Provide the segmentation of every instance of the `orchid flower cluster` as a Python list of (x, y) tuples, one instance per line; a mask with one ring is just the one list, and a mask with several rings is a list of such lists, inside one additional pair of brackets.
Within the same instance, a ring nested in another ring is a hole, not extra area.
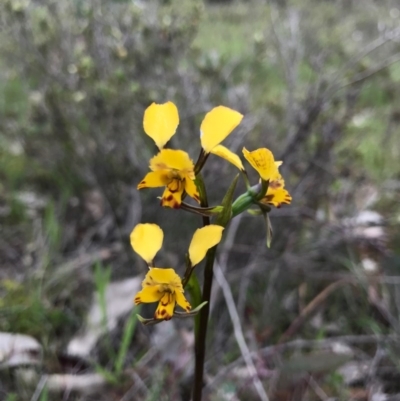
[[(279, 172), (279, 166), (283, 163), (275, 160), (271, 151), (265, 147), (250, 151), (243, 147), (243, 156), (259, 175), (260, 181), (251, 187), (244, 165), (239, 156), (220, 143), (242, 122), (243, 114), (224, 106), (215, 107), (205, 115), (200, 127), (200, 138), (201, 151), (196, 164), (185, 150), (164, 147), (175, 134), (179, 123), (178, 109), (173, 102), (161, 104), (153, 103), (145, 110), (143, 124), (145, 133), (153, 139), (159, 151), (149, 162), (150, 170), (138, 185), (138, 189), (162, 187), (161, 206), (168, 208), (180, 209), (201, 215), (205, 225), (195, 231), (188, 250), (186, 271), (182, 279), (173, 268), (154, 267), (153, 259), (162, 246), (164, 233), (157, 224), (138, 224), (132, 231), (130, 239), (133, 250), (148, 263), (149, 270), (142, 283), (142, 289), (134, 299), (135, 304), (159, 302), (153, 319), (141, 319), (145, 323), (155, 323), (175, 317), (182, 316), (182, 312), (175, 312), (176, 305), (182, 308), (187, 315), (196, 314), (209, 299), (196, 297), (193, 288), (194, 267), (200, 263), (221, 240), (224, 228), (232, 218), (246, 210), (253, 214), (263, 214), (267, 219), (267, 242), (269, 247), (271, 232), (268, 215), (272, 206), (278, 208), (283, 204), (290, 204), (292, 198), (286, 189), (284, 180)], [(245, 180), (247, 191), (233, 200), (237, 176), (220, 205), (208, 206), (201, 171), (210, 154), (223, 158), (238, 169)], [(196, 304), (194, 311), (183, 293), (187, 285), (192, 302)], [(188, 204), (184, 201), (187, 195), (199, 205)], [(209, 219), (215, 219), (214, 225)]]

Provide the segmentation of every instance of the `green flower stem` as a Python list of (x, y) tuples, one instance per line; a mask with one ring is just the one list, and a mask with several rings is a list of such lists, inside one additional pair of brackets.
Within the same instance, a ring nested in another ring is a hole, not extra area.
[(198, 159), (196, 163), (194, 168), (194, 172), (196, 176), (200, 173), (209, 155), (209, 153), (205, 153), (204, 149), (201, 149), (201, 151)]
[[(204, 306), (196, 317), (195, 324), (195, 371), (193, 387), (192, 401), (201, 401), (202, 395), (204, 367), (206, 344), (207, 329), (209, 317), (211, 292), (213, 279), (213, 268), (216, 254), (217, 246), (212, 247), (207, 253), (205, 266), (202, 299)], [(238, 181), (239, 175), (237, 175), (232, 182), (227, 191), (222, 201), (223, 208), (216, 219), (215, 223), (225, 228), (232, 217), (232, 198)], [(197, 175), (198, 185), (202, 207), (208, 207), (207, 195), (204, 184), (200, 175)], [(203, 226), (210, 225), (210, 218), (206, 216), (203, 219)]]
[(238, 197), (232, 205), (232, 218), (236, 216), (250, 208), (253, 204), (254, 203), (254, 199), (252, 195), (247, 192)]
[(210, 301), (213, 278), (213, 268), (217, 246), (215, 246), (208, 251), (207, 256), (204, 274), (204, 282), (203, 287), (202, 302), (208, 301), (207, 303), (196, 317), (198, 319), (197, 330), (195, 334), (195, 372), (192, 396), (192, 401), (201, 401), (202, 397), (204, 366), (206, 347), (206, 339), (210, 308)]
[[(207, 302), (200, 312), (195, 318), (195, 367), (192, 398), (192, 401), (201, 401), (202, 397), (204, 366), (206, 347), (206, 338), (210, 307), (210, 301), (213, 277), (213, 267), (217, 245), (207, 252), (202, 295), (202, 302)], [(200, 203), (201, 207), (208, 207), (208, 202), (206, 190), (201, 176), (199, 174), (197, 178), (200, 197)], [(206, 216), (202, 216), (204, 226), (210, 225), (210, 217)]]
[(215, 215), (221, 212), (223, 208), (223, 207), (218, 205), (206, 208), (193, 206), (184, 202), (182, 202), (180, 206), (181, 209), (198, 215), (205, 216), (210, 216)]
[(232, 218), (236, 216), (250, 208), (256, 201), (257, 195), (257, 191), (254, 191), (255, 187), (252, 187), (246, 192), (242, 194), (233, 202), (232, 207)]
[(236, 216), (249, 209), (252, 205), (257, 204), (260, 199), (263, 198), (268, 188), (268, 181), (262, 181), (261, 183), (249, 188), (248, 191), (242, 194), (233, 202), (232, 207), (232, 218)]
[(248, 191), (251, 188), (250, 183), (246, 170), (241, 170), (242, 176), (245, 182), (245, 184)]

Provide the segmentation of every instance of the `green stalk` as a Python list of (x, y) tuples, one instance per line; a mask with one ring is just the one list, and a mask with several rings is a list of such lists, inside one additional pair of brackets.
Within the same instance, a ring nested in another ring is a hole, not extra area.
[[(201, 309), (199, 314), (195, 317), (195, 371), (192, 397), (192, 401), (201, 401), (202, 397), (204, 366), (206, 347), (206, 339), (210, 308), (210, 301), (213, 279), (213, 269), (217, 247), (217, 245), (207, 251), (204, 278), (202, 298), (202, 303), (206, 302), (205, 306)], [(223, 209), (216, 219), (215, 223), (225, 228), (232, 217), (232, 201), (234, 192), (238, 181), (239, 175), (237, 175), (229, 187), (227, 192), (222, 201)], [(204, 186), (200, 191), (201, 203), (201, 207), (207, 207), (208, 203)], [(210, 217), (203, 217), (203, 226), (210, 225)]]
[(213, 278), (213, 268), (217, 246), (216, 246), (207, 251), (207, 256), (204, 274), (203, 293), (202, 302), (207, 301), (207, 304), (201, 309), (200, 313), (196, 316), (196, 320), (198, 319), (197, 329), (195, 333), (195, 371), (192, 397), (192, 401), (201, 401), (202, 397), (204, 366), (206, 347), (206, 340), (207, 330), (210, 308), (210, 301)]

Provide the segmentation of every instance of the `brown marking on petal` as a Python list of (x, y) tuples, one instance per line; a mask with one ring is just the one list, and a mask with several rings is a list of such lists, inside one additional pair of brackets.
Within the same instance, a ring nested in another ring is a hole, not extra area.
[(277, 208), (281, 208), (281, 205), (283, 204), (279, 203), (276, 207)]
[(269, 182), (269, 187), (272, 189), (277, 189), (283, 187), (282, 181), (280, 180), (274, 180)]
[(171, 195), (167, 195), (169, 196), (165, 197), (165, 201), (170, 202), (173, 200), (173, 196)]
[(200, 199), (198, 195), (194, 194), (193, 196), (193, 200), (194, 199), (198, 202), (200, 202)]
[(135, 297), (134, 302), (136, 305), (140, 304), (141, 302), (141, 298), (139, 297)]
[(166, 309), (162, 309), (160, 310), (156, 310), (154, 318), (159, 319), (170, 320), (172, 316), (169, 316)]

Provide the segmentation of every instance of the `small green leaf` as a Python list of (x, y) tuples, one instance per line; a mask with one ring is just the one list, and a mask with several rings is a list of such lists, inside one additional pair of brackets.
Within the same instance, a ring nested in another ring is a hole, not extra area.
[(234, 194), (235, 189), (238, 181), (239, 175), (238, 173), (236, 176), (229, 187), (225, 195), (221, 204), (222, 204), (223, 208), (222, 212), (219, 214), (216, 220), (216, 224), (221, 225), (219, 226), (225, 227), (232, 217), (232, 202)]
[(186, 287), (191, 297), (192, 304), (195, 308), (196, 307), (201, 304), (201, 289), (196, 275), (193, 271), (186, 286)]
[[(196, 316), (201, 309), (207, 304), (207, 301), (205, 301), (189, 312), (174, 312), (173, 317), (176, 318), (187, 318), (191, 317)], [(158, 324), (165, 321), (166, 320), (151, 318), (143, 318), (142, 316), (138, 315), (137, 316), (138, 320), (144, 325), (153, 325)]]
[(195, 206), (182, 202), (180, 206), (180, 209), (199, 215), (204, 216), (211, 216), (215, 215), (219, 213), (223, 210), (223, 206), (200, 207)]
[(203, 178), (201, 174), (200, 173), (196, 176), (195, 181), (195, 183), (197, 188), (199, 192), (199, 197), (202, 201), (202, 199), (207, 199), (207, 195), (205, 186)]

